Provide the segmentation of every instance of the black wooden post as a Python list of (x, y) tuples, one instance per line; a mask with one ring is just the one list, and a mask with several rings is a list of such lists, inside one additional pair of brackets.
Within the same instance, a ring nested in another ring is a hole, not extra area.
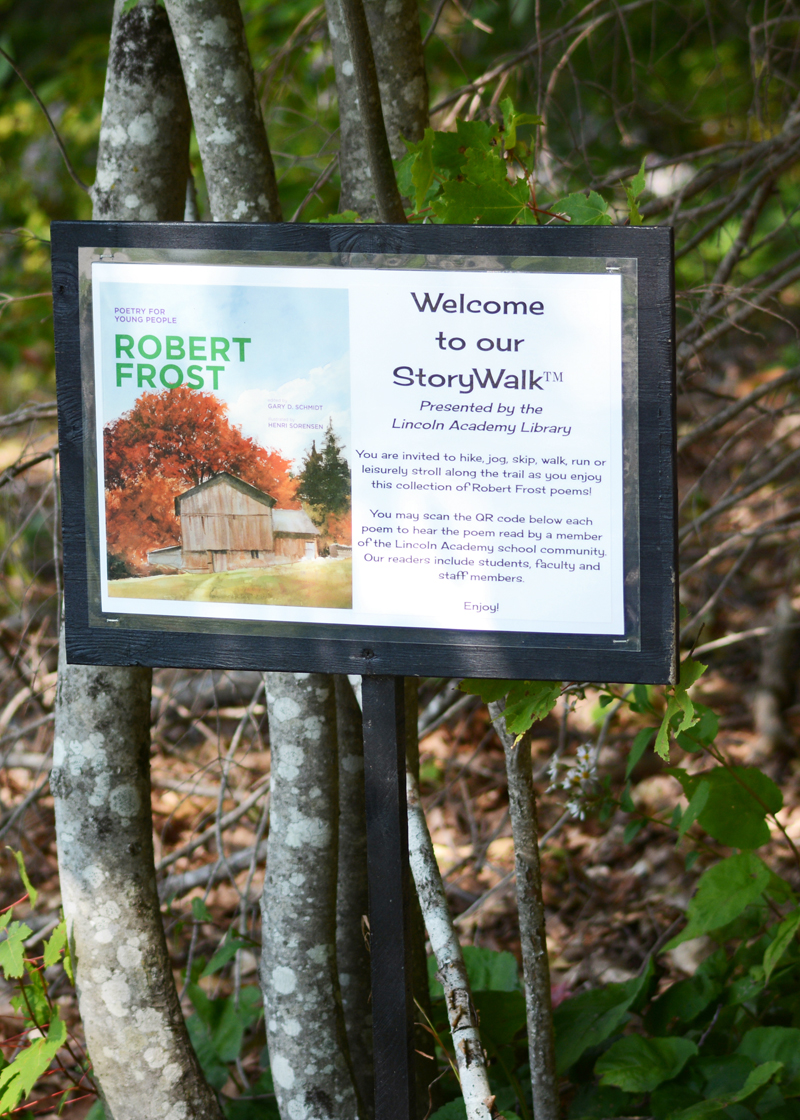
[(366, 798), (375, 1088), (375, 1120), (413, 1120), (415, 1113), (413, 1045), (413, 999), (411, 985), (409, 872), (405, 772), (404, 698), (403, 677), (363, 676), (362, 681), (363, 722)]

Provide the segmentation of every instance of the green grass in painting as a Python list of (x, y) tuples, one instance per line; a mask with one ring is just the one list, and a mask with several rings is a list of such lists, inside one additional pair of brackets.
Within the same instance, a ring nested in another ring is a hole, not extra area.
[(247, 569), (216, 573), (185, 573), (108, 581), (108, 592), (111, 597), (221, 603), (255, 604), (347, 609), (352, 607), (352, 560), (348, 558), (322, 561), (305, 561), (262, 569)]

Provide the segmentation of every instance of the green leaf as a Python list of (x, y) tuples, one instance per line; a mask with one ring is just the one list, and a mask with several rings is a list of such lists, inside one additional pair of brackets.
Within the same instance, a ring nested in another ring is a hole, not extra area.
[(18, 993), (11, 1001), (13, 1007), (27, 1022), (29, 1026), (40, 1028), (51, 1020), (52, 1013), (43, 978), (40, 971), (26, 962), (26, 970), (30, 983), (18, 986)]
[(713, 837), (726, 845), (742, 849), (751, 849), (769, 842), (770, 835), (766, 820), (767, 811), (777, 813), (783, 804), (782, 794), (773, 781), (759, 769), (743, 767), (716, 767), (712, 769), (692, 774), (678, 768), (667, 771), (681, 782), (684, 791), (692, 800), (701, 785), (707, 782), (709, 790), (705, 803), (697, 814), (698, 823)]
[(676, 738), (681, 747), (688, 752), (697, 752), (710, 744), (716, 737), (719, 727), (718, 717), (710, 708), (696, 701), (694, 705), (695, 715), (700, 716), (698, 721), (689, 731), (677, 733)]
[(701, 663), (688, 656), (682, 661), (680, 669), (679, 683), (676, 687), (676, 691), (679, 689), (685, 691), (692, 686), (707, 669), (707, 665)]
[(654, 976), (653, 964), (651, 959), (642, 975), (624, 983), (613, 983), (601, 988), (581, 993), (562, 1002), (553, 1012), (556, 1040), (556, 1057), (557, 1071), (562, 1074), (573, 1065), (588, 1048), (601, 1044), (627, 1022), (630, 1010), (636, 1008), (650, 990)]
[(32, 930), (25, 923), (11, 922), (6, 931), (7, 937), (0, 942), (0, 968), (8, 979), (13, 979), (21, 977), (24, 971), (24, 941), (32, 935)]
[(74, 973), (69, 938), (67, 937), (64, 947), (63, 966), (71, 984), (75, 985)]
[(698, 1059), (693, 1068), (705, 1082), (703, 1097), (710, 1099), (717, 1099), (737, 1093), (744, 1087), (750, 1074), (755, 1068), (755, 1063), (743, 1054), (711, 1055)]
[(625, 844), (630, 844), (645, 824), (644, 820), (641, 819), (630, 822), (625, 828), (623, 836), (623, 840)]
[(645, 1017), (645, 1026), (648, 1033), (660, 1034), (667, 1033), (674, 1019), (684, 1023), (690, 1023), (705, 1010), (712, 1001), (718, 998), (723, 989), (723, 983), (716, 977), (703, 973), (702, 964), (693, 977), (674, 983), (652, 1003)]
[(38, 891), (32, 886), (25, 867), (24, 858), (22, 851), (16, 851), (9, 847), (8, 849), (14, 855), (22, 882), (28, 894), (31, 908), (35, 908), (38, 897)]
[(482, 182), (451, 180), (444, 183), (441, 198), (432, 203), (434, 212), (446, 223), (473, 225), (477, 224), (510, 225), (517, 221), (527, 205), (530, 195), (527, 183), (522, 179), (512, 183), (505, 179), (498, 181), (490, 176), (488, 172)]
[(5, 1115), (17, 1106), (20, 1100), (28, 1096), (37, 1080), (48, 1068), (54, 1056), (67, 1039), (66, 1023), (57, 1016), (50, 1022), (47, 1038), (39, 1038), (18, 1054), (14, 1061), (7, 1066), (0, 1074), (0, 1090), (4, 1090), (0, 1099), (0, 1115)]
[(191, 901), (191, 907), (193, 916), (196, 921), (206, 921), (213, 922), (213, 918), (205, 902), (202, 898), (195, 897)]
[(625, 781), (629, 779), (632, 772), (652, 740), (655, 733), (654, 728), (646, 728), (639, 731), (635, 736), (631, 748), (625, 773)]
[(505, 711), (506, 726), (511, 734), (518, 737), (525, 733), (535, 722), (543, 720), (554, 707), (562, 691), (562, 681), (523, 681), (514, 683), (507, 696)]
[(627, 198), (629, 207), (629, 221), (631, 226), (638, 226), (642, 224), (642, 217), (638, 208), (636, 200), (644, 189), (645, 183), (645, 157), (643, 157), (640, 168), (629, 186), (623, 184)]
[(679, 836), (683, 837), (688, 829), (704, 809), (708, 801), (711, 790), (711, 784), (706, 780), (702, 780), (696, 787), (690, 799), (686, 810), (683, 814), (678, 829)]
[(633, 1097), (613, 1087), (599, 1087), (591, 1085), (582, 1085), (578, 1088), (569, 1110), (569, 1120), (606, 1120), (611, 1117), (626, 1116), (632, 1112)]
[(460, 683), (459, 689), (471, 695), (478, 695), (486, 703), (495, 702), (506, 696), (510, 690), (517, 682), (512, 680), (496, 679), (476, 679), (466, 678)]
[(690, 902), (687, 913), (689, 921), (683, 931), (664, 946), (664, 951), (669, 951), (684, 942), (725, 926), (739, 916), (749, 906), (761, 898), (770, 881), (770, 873), (764, 862), (751, 852), (743, 852), (716, 863), (703, 873), (695, 895)]
[(638, 198), (644, 189), (646, 180), (645, 171), (645, 165), (646, 157), (643, 157), (639, 170), (631, 182), (631, 188), (634, 198)]
[(544, 122), (540, 116), (527, 113), (516, 113), (511, 98), (507, 97), (500, 102), (500, 108), (503, 115), (505, 135), (504, 144), (506, 150), (512, 150), (517, 144), (516, 129), (525, 124), (540, 125)]
[(683, 1038), (660, 1038), (648, 1039), (638, 1035), (631, 1035), (618, 1040), (600, 1057), (595, 1066), (595, 1072), (601, 1076), (601, 1085), (612, 1085), (630, 1092), (649, 1092), (665, 1081), (670, 1080), (679, 1074), (689, 1059), (698, 1053), (697, 1045), (693, 1041)]
[(627, 197), (629, 210), (629, 224), (632, 226), (640, 226), (644, 223), (636, 202), (635, 196), (629, 187), (623, 186)]
[(473, 1001), (479, 1015), (481, 1037), (485, 1044), (498, 1048), (511, 1043), (514, 1039), (526, 1027), (526, 1007), (524, 994), (520, 991), (484, 991), (473, 991)]
[(636, 684), (633, 688), (634, 701), (628, 701), (630, 709), (637, 712), (647, 712), (655, 714), (655, 710), (652, 703), (648, 686), (640, 684)]
[(732, 1114), (723, 1111), (727, 1106), (737, 1104), (745, 1100), (769, 1082), (781, 1069), (783, 1064), (777, 1061), (770, 1061), (759, 1066), (750, 1072), (743, 1087), (738, 1092), (725, 1094), (699, 1102), (680, 1112), (671, 1114), (669, 1120), (700, 1120), (704, 1117), (725, 1118)]
[(443, 150), (452, 151), (449, 141), (451, 137), (456, 141), (456, 150), (463, 153), (468, 149), (487, 151), (497, 147), (499, 136), (499, 127), (495, 124), (479, 120), (465, 121), (459, 119), (456, 123), (456, 133), (437, 133), (437, 145), (434, 149), (434, 161), (439, 164), (438, 152), (442, 153), (444, 162), (447, 158)]
[(770, 872), (770, 883), (766, 894), (774, 901), (780, 905), (790, 903), (794, 905), (797, 903), (797, 897), (787, 881), (773, 872)]
[(774, 939), (765, 951), (763, 963), (765, 978), (765, 983), (768, 983), (770, 976), (791, 943), (800, 924), (800, 909), (797, 909), (786, 917), (777, 928)]
[(235, 955), (240, 948), (249, 948), (249, 943), (232, 936), (229, 931), (222, 943), (203, 970), (200, 975), (201, 980), (222, 969)]
[(66, 946), (67, 937), (66, 928), (66, 921), (63, 917), (60, 922), (44, 945), (43, 963), (45, 968), (49, 967), (55, 964), (60, 960), (62, 952)]
[[(699, 723), (700, 717), (695, 711), (695, 706), (688, 694), (688, 690), (708, 667), (687, 657), (681, 664), (679, 684), (675, 685), (672, 694), (667, 697), (667, 706), (656, 737), (655, 752), (666, 761), (669, 756), (669, 737), (670, 727), (674, 725), (676, 736), (687, 731)], [(675, 718), (682, 715), (680, 722)]]
[(430, 1120), (467, 1120), (466, 1106), (462, 1097), (449, 1102), (437, 1110), (430, 1118)]
[(707, 666), (690, 658), (686, 658), (681, 664), (679, 683), (674, 687), (674, 699), (684, 714), (684, 718), (676, 730), (682, 732), (687, 730), (699, 721), (699, 716), (695, 715), (694, 705), (688, 694), (688, 690), (706, 670)]
[(785, 1072), (781, 1088), (786, 1096), (800, 1093), (800, 1029), (795, 1027), (771, 1026), (769, 1027), (756, 1027), (747, 1032), (737, 1048), (737, 1053), (743, 1054), (759, 1065), (773, 1061), (782, 1062)]
[[(505, 992), (520, 991), (519, 967), (513, 954), (507, 951), (499, 951), (484, 947), (465, 945), (462, 950), (472, 993), (483, 991), (494, 991)], [(436, 978), (437, 968), (436, 959), (430, 955), (427, 960), (430, 993), (433, 998), (442, 998), (444, 994), (443, 988)]]
[(611, 219), (608, 214), (608, 204), (596, 191), (590, 191), (588, 196), (582, 192), (573, 193), (561, 200), (550, 205), (549, 210), (554, 213), (566, 216), (570, 219), (571, 224), (578, 225), (612, 225)]
[(192, 1045), (204, 1075), (209, 1084), (214, 1089), (219, 1090), (228, 1082), (229, 1074), (227, 1065), (220, 1060), (216, 1052), (209, 1029), (198, 1014), (192, 1014), (186, 1020), (186, 1025)]
[(426, 128), (422, 142), (419, 145), (415, 160), (412, 167), (411, 174), (412, 182), (415, 189), (415, 211), (418, 212), (423, 208), (427, 194), (433, 182), (435, 172), (432, 154), (434, 135), (432, 129)]
[(673, 1082), (668, 1082), (659, 1087), (652, 1095), (650, 1099), (650, 1108), (654, 1117), (660, 1120), (670, 1117), (694, 1103), (702, 1100), (701, 1094), (693, 1089)]
[(522, 735), (537, 721), (544, 719), (555, 705), (562, 691), (562, 683), (549, 681), (528, 681), (464, 679), (459, 687), (462, 691), (474, 695), (479, 695), (485, 703), (495, 702), (505, 697), (506, 703), (504, 712), (508, 731), (516, 737)]
[[(238, 1009), (233, 996), (220, 999), (211, 999), (197, 985), (191, 984), (187, 986), (187, 992), (201, 1022), (208, 1032), (208, 1040), (215, 1056), (222, 1062), (231, 1062), (239, 1056), (245, 1029), (257, 1020), (262, 1012), (262, 997), (257, 985), (247, 985), (241, 989)], [(203, 1034), (195, 1027), (194, 1045), (202, 1064), (203, 1060), (201, 1054)]]
[(513, 954), (507, 951), (499, 951), (477, 946), (463, 946), (463, 953), (472, 991), (495, 991), (508, 992), (520, 990), (519, 966)]
[(661, 723), (657, 731), (654, 747), (655, 753), (664, 760), (668, 761), (669, 757), (669, 735), (670, 723), (672, 716), (678, 709), (674, 698), (669, 698), (666, 709)]

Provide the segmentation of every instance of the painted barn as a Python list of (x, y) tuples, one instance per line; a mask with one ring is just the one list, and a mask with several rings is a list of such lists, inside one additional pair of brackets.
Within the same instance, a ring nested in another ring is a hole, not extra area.
[(181, 525), (181, 545), (148, 551), (148, 563), (191, 571), (223, 571), (246, 568), (258, 568), (300, 560), (317, 558), (319, 532), (304, 510), (277, 509), (275, 498), (229, 473), (220, 473), (207, 481), (186, 491), (175, 498), (175, 511)]

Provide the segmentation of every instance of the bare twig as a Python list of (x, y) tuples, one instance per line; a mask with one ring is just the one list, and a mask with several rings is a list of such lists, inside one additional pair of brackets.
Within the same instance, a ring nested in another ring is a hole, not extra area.
[(748, 394), (720, 411), (678, 439), (678, 450), (682, 451), (698, 440), (714, 433), (764, 397), (770, 393), (795, 382), (800, 378), (800, 366), (795, 366), (784, 374), (759, 386)]
[(11, 482), (26, 471), (51, 458), (54, 448), (47, 451), (19, 461), (4, 471), (0, 476), (0, 488)]
[(550, 978), (538, 837), (538, 815), (532, 775), (530, 732), (517, 744), (506, 726), (503, 703), (489, 703), (490, 716), (504, 749), (508, 779), (508, 792), (514, 842), (517, 897), (520, 937), (525, 983), (527, 1020), (534, 1112), (538, 1120), (556, 1120), (560, 1114), (558, 1080), (556, 1072), (554, 1034), (550, 993)]
[(89, 194), (90, 189), (78, 176), (67, 153), (66, 148), (46, 107), (34, 88), (13, 60), (1, 46), (0, 53), (11, 67), (23, 83), (46, 117), (48, 124), (55, 139), (69, 175), (82, 190)]
[(258, 803), (259, 799), (264, 795), (269, 784), (268, 775), (256, 786), (250, 796), (239, 806), (234, 810), (222, 816), (212, 825), (196, 836), (189, 842), (174, 850), (160, 860), (156, 867), (156, 871), (161, 871), (216, 837), (218, 828), (224, 830), (236, 822)]

